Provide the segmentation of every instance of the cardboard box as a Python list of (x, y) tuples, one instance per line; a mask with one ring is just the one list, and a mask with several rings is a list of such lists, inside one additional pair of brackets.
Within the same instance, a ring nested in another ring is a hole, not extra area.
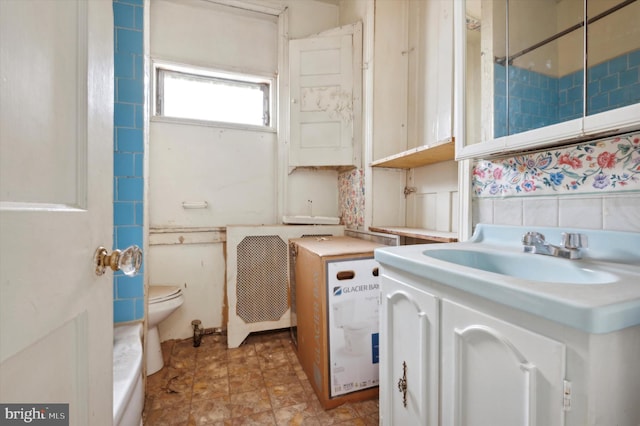
[(373, 258), (373, 249), (384, 246), (369, 241), (348, 237), (290, 238), (290, 258), (292, 270), (291, 283), (294, 296), (297, 325), (297, 354), (303, 368), (324, 409), (333, 408), (344, 403), (374, 398), (378, 397), (378, 332), (379, 322), (378, 315), (380, 295), (378, 264)]

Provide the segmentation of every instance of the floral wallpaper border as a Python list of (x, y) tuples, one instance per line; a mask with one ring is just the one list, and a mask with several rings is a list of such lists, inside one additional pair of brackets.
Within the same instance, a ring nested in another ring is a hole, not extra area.
[(364, 206), (365, 202), (364, 173), (364, 169), (355, 169), (347, 172), (340, 173), (338, 177), (339, 191), (339, 209), (341, 217), (341, 223), (345, 225), (348, 229), (363, 229), (364, 225)]
[(574, 194), (585, 193), (640, 190), (640, 133), (635, 133), (556, 149), (525, 154), (503, 159), (481, 160), (474, 163), (472, 189), (474, 197), (497, 197)]

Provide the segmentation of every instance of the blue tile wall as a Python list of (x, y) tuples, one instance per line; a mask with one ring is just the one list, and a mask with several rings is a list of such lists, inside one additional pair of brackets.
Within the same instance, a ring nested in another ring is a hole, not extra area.
[(500, 65), (494, 62), (494, 137), (497, 138), (507, 135), (507, 92), (506, 87), (507, 83), (506, 76), (506, 66)]
[[(143, 197), (144, 191), (143, 168), (144, 147), (143, 138), (143, 100), (144, 96), (143, 63), (143, 0), (113, 0), (114, 24), (114, 88), (114, 202), (113, 206), (114, 218), (114, 248), (123, 249), (133, 244), (143, 247)], [(114, 323), (138, 320), (144, 318), (144, 262), (141, 273), (135, 277), (128, 277), (118, 271), (114, 276)]]
[(507, 117), (507, 89), (507, 72), (504, 65), (494, 64), (494, 72), (495, 108), (497, 112), (494, 118), (494, 133), (497, 138), (509, 134), (518, 133), (528, 130), (553, 124), (559, 122), (558, 113), (558, 83), (557, 79), (532, 71), (512, 66), (508, 67), (508, 78), (509, 108), (511, 112)]
[[(508, 103), (511, 114), (507, 115), (507, 72), (505, 66), (494, 64), (494, 136), (499, 137), (581, 117), (583, 113), (583, 94), (584, 80), (582, 71), (578, 71), (559, 78), (555, 78), (512, 66), (508, 67), (509, 76), (508, 89), (509, 96)], [(591, 67), (587, 71), (587, 114), (593, 114), (640, 102), (640, 49)]]
[(640, 50), (623, 55), (606, 62), (597, 65), (588, 69), (587, 75), (588, 83), (588, 99), (587, 110), (588, 114), (593, 114), (620, 107), (626, 106), (635, 103), (640, 102)]
[(583, 94), (584, 80), (582, 70), (563, 76), (558, 79), (558, 121), (565, 121), (582, 117), (583, 113)]

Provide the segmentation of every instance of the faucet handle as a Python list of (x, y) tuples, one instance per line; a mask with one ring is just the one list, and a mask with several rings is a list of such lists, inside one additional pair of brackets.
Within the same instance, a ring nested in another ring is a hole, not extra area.
[(586, 235), (577, 233), (564, 233), (564, 231), (561, 235), (561, 243), (564, 248), (571, 249), (585, 248), (588, 247), (588, 238)]
[(525, 245), (533, 245), (537, 243), (544, 243), (545, 239), (544, 235), (538, 232), (529, 231), (524, 234), (522, 238), (522, 243)]

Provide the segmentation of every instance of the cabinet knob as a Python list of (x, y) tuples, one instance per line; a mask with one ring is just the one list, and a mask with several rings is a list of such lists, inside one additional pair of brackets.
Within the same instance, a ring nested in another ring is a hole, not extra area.
[(406, 362), (403, 361), (403, 376), (399, 379), (398, 384), (398, 389), (403, 395), (403, 406), (407, 408), (407, 378), (406, 373), (407, 367)]

